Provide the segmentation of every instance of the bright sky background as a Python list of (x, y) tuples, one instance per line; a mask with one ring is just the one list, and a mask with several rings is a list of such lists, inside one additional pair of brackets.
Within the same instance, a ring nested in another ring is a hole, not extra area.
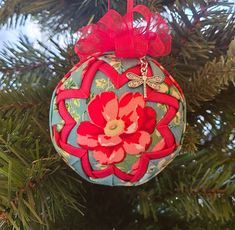
[[(28, 18), (24, 26), (18, 26), (15, 28), (5, 28), (7, 27), (0, 28), (0, 50), (4, 49), (4, 46), (8, 44), (16, 44), (20, 36), (25, 35), (33, 45), (35, 48), (38, 47), (37, 41), (40, 41), (45, 44), (50, 44), (49, 38), (50, 38), (49, 32), (40, 27), (40, 24), (36, 21)], [(61, 35), (57, 35), (51, 38), (55, 41), (62, 47), (66, 45), (68, 40), (69, 34), (64, 33)], [(78, 34), (76, 33), (73, 35), (76, 40), (78, 38)]]
[(4, 43), (8, 44), (9, 42), (12, 43), (16, 43), (20, 35), (26, 35), (29, 39), (31, 42), (35, 42), (37, 40), (44, 41), (46, 40), (48, 36), (47, 37), (45, 33), (43, 33), (41, 29), (37, 23), (31, 20), (28, 20), (26, 24), (23, 26), (18, 26), (18, 27), (14, 29), (10, 28), (5, 28), (4, 26), (1, 30), (0, 28), (0, 49), (3, 49), (4, 45)]

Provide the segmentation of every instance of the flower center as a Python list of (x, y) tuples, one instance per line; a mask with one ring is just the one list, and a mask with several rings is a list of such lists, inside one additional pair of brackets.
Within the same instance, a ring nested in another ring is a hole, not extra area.
[(114, 120), (107, 122), (106, 127), (104, 129), (105, 135), (108, 136), (116, 136), (122, 133), (123, 133), (124, 129), (124, 125), (125, 126), (123, 121), (121, 120)]

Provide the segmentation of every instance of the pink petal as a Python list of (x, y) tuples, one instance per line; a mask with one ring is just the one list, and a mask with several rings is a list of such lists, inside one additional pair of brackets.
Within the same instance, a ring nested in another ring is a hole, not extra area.
[(152, 150), (153, 151), (158, 151), (162, 150), (165, 146), (165, 142), (163, 138), (162, 140), (158, 142)]
[(125, 155), (123, 148), (119, 147), (115, 148), (102, 148), (99, 150), (94, 150), (93, 153), (93, 157), (100, 163), (105, 165), (110, 164), (118, 163), (122, 161), (124, 159)]
[(118, 117), (122, 119), (125, 123), (125, 133), (129, 133), (128, 134), (136, 132), (139, 126), (139, 121), (143, 115), (143, 109), (145, 105), (145, 103), (144, 99), (142, 95), (138, 93), (126, 93), (120, 98), (119, 107), (119, 112)]
[(95, 98), (91, 100), (88, 106), (88, 110), (89, 116), (93, 123), (100, 127), (105, 127), (106, 124), (108, 120), (116, 119), (118, 112), (118, 100), (116, 96), (113, 92), (104, 92), (95, 96)]
[(101, 146), (114, 146), (119, 144), (123, 141), (122, 140), (119, 136), (114, 136), (110, 137), (105, 135), (99, 135), (98, 137), (98, 141)]
[(128, 115), (134, 111), (139, 107), (144, 108), (145, 104), (145, 102), (143, 96), (139, 93), (126, 93), (120, 98), (119, 105), (119, 114), (118, 114), (120, 118), (121, 118)]
[(124, 144), (123, 146), (126, 153), (131, 155), (140, 154), (140, 153), (145, 151), (148, 147), (151, 141), (151, 139), (150, 134), (144, 131), (140, 131), (133, 134), (124, 136), (123, 138), (124, 142)]
[[(112, 92), (105, 92), (101, 94), (101, 99), (105, 102), (103, 105), (103, 110), (102, 114), (106, 121), (108, 121), (116, 119), (118, 114), (118, 99), (116, 95)], [(110, 98), (109, 101), (106, 102), (106, 100), (107, 94)]]
[(99, 145), (98, 140), (98, 135), (102, 134), (103, 133), (101, 129), (93, 124), (87, 121), (83, 122), (81, 122), (77, 130), (77, 143), (82, 147), (89, 149), (93, 149), (93, 148), (98, 146)]
[(119, 148), (114, 149), (112, 153), (109, 158), (109, 162), (108, 162), (109, 164), (114, 163), (119, 163), (124, 159), (125, 155), (123, 148), (119, 147)]
[(100, 163), (105, 165), (108, 164), (108, 157), (104, 152), (95, 150), (93, 152), (93, 156), (97, 162), (98, 161)]

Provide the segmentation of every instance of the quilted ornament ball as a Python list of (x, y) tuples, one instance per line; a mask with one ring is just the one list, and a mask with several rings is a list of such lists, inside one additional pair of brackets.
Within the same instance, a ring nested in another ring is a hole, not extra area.
[(182, 137), (185, 129), (186, 117), (185, 113), (186, 109), (185, 101), (182, 91), (175, 81), (161, 65), (150, 57), (146, 59), (148, 63), (148, 77), (158, 76), (163, 79), (157, 90), (147, 86), (147, 98), (143, 94), (143, 84), (133, 89), (127, 85), (131, 80), (127, 78), (128, 73), (134, 73), (136, 77), (141, 75), (141, 64), (139, 59), (127, 59), (117, 58), (114, 54), (110, 53), (96, 58), (91, 58), (80, 65), (75, 66), (60, 82), (54, 92), (50, 112), (50, 123), (52, 140), (56, 149), (62, 156), (69, 166), (85, 179), (93, 183), (115, 186), (116, 185), (138, 185), (148, 181), (165, 168), (179, 153), (181, 147)]
[[(70, 70), (59, 83), (53, 93), (50, 110), (50, 129), (52, 141), (57, 151), (71, 168), (86, 180), (93, 183), (114, 186), (133, 186), (142, 184), (154, 177), (160, 172), (179, 154), (186, 122), (186, 104), (182, 91), (176, 82), (166, 70), (154, 58), (169, 54), (171, 47), (171, 38), (167, 24), (158, 13), (152, 13), (146, 6), (140, 5), (133, 7), (133, 0), (127, 0), (128, 9), (126, 15), (122, 16), (114, 10), (110, 10), (95, 24), (91, 24), (80, 29), (80, 37), (74, 48), (81, 61)], [(136, 12), (143, 17), (139, 24), (132, 18)]]

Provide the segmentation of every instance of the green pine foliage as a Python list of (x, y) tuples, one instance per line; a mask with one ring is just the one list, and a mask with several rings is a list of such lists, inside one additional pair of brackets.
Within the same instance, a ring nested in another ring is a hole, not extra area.
[[(21, 37), (17, 44), (7, 45), (0, 53), (0, 229), (31, 230), (118, 229), (146, 229), (151, 230), (180, 229), (204, 230), (235, 229), (235, 90), (234, 86), (235, 74), (235, 15), (233, 2), (224, 0), (210, 1), (199, 0), (171, 1), (136, 1), (148, 5), (151, 9), (160, 11), (168, 20), (172, 29), (173, 43), (172, 54), (160, 60), (181, 85), (185, 93), (188, 106), (188, 123), (182, 153), (159, 176), (148, 183), (138, 187), (128, 188), (114, 188), (89, 184), (84, 181), (68, 167), (58, 155), (52, 145), (48, 128), (48, 114), (51, 95), (57, 83), (78, 60), (73, 50), (75, 39), (69, 38), (65, 46), (58, 45), (53, 37), (47, 44), (38, 42), (36, 47), (25, 37)], [(14, 27), (18, 24), (26, 24), (29, 17), (37, 21), (51, 35), (69, 34), (74, 32), (81, 26), (99, 19), (107, 9), (107, 1), (81, 0), (66, 0), (62, 1), (48, 0), (39, 1), (19, 0), (0, 0), (0, 26)], [(125, 12), (125, 1), (113, 0), (111, 6), (121, 12)]]

